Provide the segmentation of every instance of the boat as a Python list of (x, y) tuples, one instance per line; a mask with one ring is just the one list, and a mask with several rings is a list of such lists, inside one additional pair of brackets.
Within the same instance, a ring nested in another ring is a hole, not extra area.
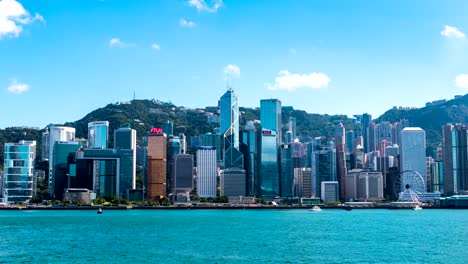
[(97, 212), (97, 214), (102, 214), (102, 208), (99, 208)]
[(314, 206), (310, 209), (308, 210), (312, 211), (321, 211), (321, 208), (318, 206)]
[(422, 210), (423, 208), (418, 205), (417, 205), (413, 207), (412, 210)]
[(346, 212), (347, 211), (351, 211), (352, 210), (351, 206), (346, 206), (348, 207), (345, 207)]

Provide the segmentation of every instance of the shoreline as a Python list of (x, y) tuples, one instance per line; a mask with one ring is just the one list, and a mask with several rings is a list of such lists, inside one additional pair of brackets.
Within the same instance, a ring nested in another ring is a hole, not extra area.
[[(312, 206), (237, 206), (182, 206), (161, 206), (157, 207), (143, 206), (74, 206), (58, 207), (48, 206), (50, 207), (42, 206), (22, 206), (0, 207), (0, 211), (40, 210), (44, 211), (48, 211), (52, 210), (56, 211), (71, 210), (97, 210), (100, 208), (104, 210), (299, 210), (307, 210), (312, 208)], [(405, 206), (396, 206), (389, 204), (374, 206), (319, 206), (323, 210), (371, 210), (376, 209), (399, 210), (411, 210), (413, 207)], [(457, 207), (451, 206), (420, 206), (424, 209), (454, 209), (458, 210), (468, 209), (468, 206), (461, 206)]]

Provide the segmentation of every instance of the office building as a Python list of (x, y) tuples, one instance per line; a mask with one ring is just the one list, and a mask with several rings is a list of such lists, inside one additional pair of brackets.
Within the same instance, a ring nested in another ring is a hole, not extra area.
[(137, 188), (136, 187), (136, 130), (132, 129), (128, 127), (122, 127), (114, 130), (114, 149), (120, 150), (122, 158), (125, 156), (125, 160), (129, 161), (128, 166), (121, 169), (126, 171), (120, 171), (119, 186), (120, 192), (126, 194), (129, 190)]
[(382, 141), (385, 141), (389, 143), (389, 144), (394, 143), (396, 144), (396, 142), (393, 142), (393, 135), (392, 124), (386, 121), (383, 121), (375, 125), (375, 133), (376, 143), (377, 147)]
[(162, 132), (168, 137), (172, 137), (174, 134), (174, 126), (173, 122), (169, 121), (167, 121), (163, 123), (162, 128), (163, 131)]
[(289, 144), (282, 144), (280, 148), (280, 179), (281, 183), (280, 196), (283, 197), (292, 197), (293, 195), (294, 171), (292, 161), (292, 152), (291, 148)]
[(246, 183), (245, 170), (237, 168), (229, 168), (221, 171), (220, 180), (220, 192), (221, 196), (228, 196), (226, 197), (235, 196), (246, 196)]
[(17, 143), (5, 143), (4, 148), (4, 169), (3, 182), (0, 180), (0, 185), (4, 185), (3, 193), (5, 202), (10, 203), (21, 202), (25, 202), (33, 198), (34, 191), (34, 163), (36, 156), (36, 141), (26, 141), (22, 140)]
[(257, 144), (256, 143), (256, 130), (254, 125), (252, 121), (247, 121), (244, 129), (241, 134), (241, 139), (240, 150), (243, 155), (244, 159), (243, 164), (244, 162), (244, 168), (246, 172), (246, 189), (247, 187), (246, 194), (249, 196), (255, 196), (255, 177), (256, 173), (255, 169), (256, 153)]
[(280, 181), (279, 176), (278, 155), (278, 151), (277, 138), (276, 131), (264, 129), (258, 130), (258, 149), (257, 153), (258, 157), (258, 164), (257, 185), (259, 189), (257, 192), (258, 196), (268, 199), (270, 199), (280, 195)]
[(336, 151), (337, 179), (339, 183), (339, 188), (340, 192), (339, 197), (344, 200), (345, 192), (345, 179), (347, 170), (346, 163), (346, 152), (345, 129), (341, 121), (335, 128), (335, 145)]
[(336, 181), (322, 181), (320, 190), (321, 190), (321, 200), (324, 202), (334, 202), (339, 200), (338, 196), (339, 194), (338, 182)]
[(372, 116), (369, 114), (366, 113), (362, 115), (361, 123), (362, 125), (362, 130), (361, 134), (363, 138), (363, 147), (365, 152), (369, 152), (371, 148), (369, 146), (368, 130), (370, 122), (372, 122)]
[(357, 199), (364, 201), (374, 201), (383, 199), (383, 177), (381, 172), (360, 172), (358, 179), (358, 194)]
[[(321, 195), (321, 182), (325, 181), (328, 182), (337, 182), (336, 150), (333, 140), (328, 140), (323, 137), (319, 137), (314, 140), (313, 144), (314, 144), (311, 163), (312, 163), (312, 195), (317, 197)], [(337, 194), (339, 194), (339, 190), (337, 190)]]
[[(409, 170), (415, 171), (420, 174), (423, 178), (425, 185), (427, 181), (426, 168), (426, 155), (425, 157), (426, 146), (425, 131), (420, 128), (416, 127), (408, 127), (403, 129), (400, 133), (401, 148), (400, 151), (400, 171), (403, 172)], [(401, 190), (404, 190), (404, 186), (410, 183), (402, 182)]]
[(193, 184), (193, 180), (194, 164), (193, 155), (185, 154), (180, 154), (172, 156), (173, 164), (173, 169), (172, 173), (173, 183), (173, 189), (172, 191), (174, 194), (179, 193), (190, 193), (194, 188)]
[(107, 121), (96, 121), (88, 123), (88, 148), (92, 148), (105, 149), (108, 147), (109, 122)]
[(222, 160), (222, 156), (223, 150), (221, 146), (221, 135), (217, 133), (212, 133), (208, 132), (204, 134), (203, 133), (201, 140), (202, 147), (203, 146), (210, 146), (215, 148), (216, 150), (216, 159), (217, 161), (221, 161)]
[(55, 200), (62, 200), (65, 189), (71, 187), (71, 177), (74, 177), (74, 172), (70, 170), (70, 165), (73, 154), (83, 145), (79, 142), (70, 141), (66, 142), (56, 142), (52, 148), (54, 155), (52, 159), (53, 163), (49, 165), (52, 166), (54, 173), (54, 188), (53, 190)]
[(53, 161), (54, 155), (54, 147), (56, 142), (68, 142), (75, 141), (75, 128), (60, 126), (48, 125), (48, 136), (44, 137), (49, 139), (47, 148), (49, 153), (49, 189), (51, 196), (55, 197), (55, 174), (53, 169), (54, 159)]
[(274, 131), (276, 132), (278, 146), (280, 144), (282, 139), (281, 106), (281, 101), (277, 99), (264, 99), (260, 101), (260, 120), (262, 128), (263, 129)]
[(346, 131), (345, 146), (346, 144), (346, 154), (349, 154), (353, 152), (354, 150), (354, 141), (355, 137), (354, 136), (354, 131), (350, 130), (351, 131)]
[(221, 97), (219, 102), (220, 110), (220, 130), (222, 137), (223, 153), (224, 168), (236, 168), (243, 169), (243, 156), (239, 149), (239, 112), (238, 101), (237, 97), (234, 93), (233, 89), (228, 89), (228, 91)]
[(216, 197), (217, 185), (217, 167), (216, 150), (214, 147), (206, 146), (201, 146), (197, 151), (197, 195), (201, 197)]
[(148, 134), (148, 144), (147, 151), (148, 155), (147, 168), (147, 198), (154, 201), (166, 196), (166, 174), (167, 148), (167, 144), (166, 135), (161, 132), (159, 133), (152, 133)]
[(462, 190), (468, 190), (468, 148), (467, 144), (468, 136), (467, 137), (468, 129), (468, 125), (461, 124), (451, 125), (453, 124), (448, 124), (442, 127), (442, 151), (444, 182), (444, 195), (448, 196), (456, 194)]

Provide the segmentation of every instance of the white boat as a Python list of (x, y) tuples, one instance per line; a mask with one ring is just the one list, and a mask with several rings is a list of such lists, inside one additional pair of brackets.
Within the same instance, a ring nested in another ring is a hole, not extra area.
[(422, 210), (423, 208), (418, 205), (417, 205), (411, 209), (415, 210)]
[(321, 211), (321, 208), (318, 206), (314, 206), (310, 209), (308, 210), (312, 211)]

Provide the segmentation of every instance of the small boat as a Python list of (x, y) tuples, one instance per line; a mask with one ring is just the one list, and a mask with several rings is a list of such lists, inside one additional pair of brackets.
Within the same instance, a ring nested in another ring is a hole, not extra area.
[(318, 206), (314, 206), (310, 209), (308, 210), (312, 211), (321, 211), (322, 209)]
[(422, 210), (423, 208), (418, 205), (416, 205), (416, 206), (411, 209), (413, 210)]
[(97, 214), (102, 214), (102, 208), (99, 208), (97, 212)]

